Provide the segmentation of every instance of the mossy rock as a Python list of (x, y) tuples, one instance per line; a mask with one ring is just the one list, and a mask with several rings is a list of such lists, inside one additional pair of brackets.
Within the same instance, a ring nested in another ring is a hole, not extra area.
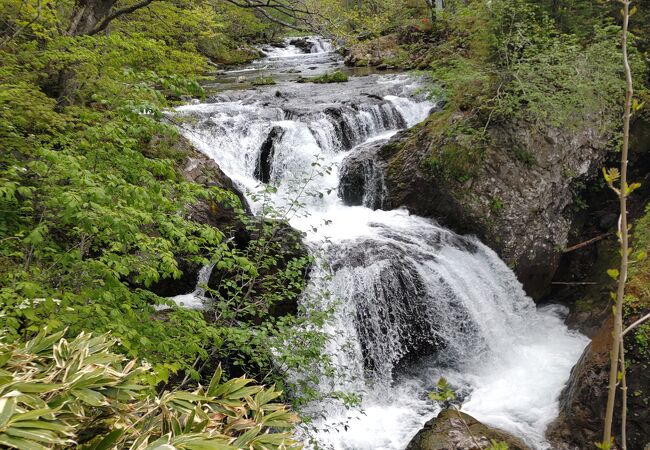
[(469, 415), (454, 409), (445, 409), (437, 417), (427, 422), (411, 441), (405, 450), (480, 450), (489, 448), (492, 442), (506, 444), (509, 450), (531, 450), (528, 446), (520, 439), (504, 431), (484, 425), (476, 419)]

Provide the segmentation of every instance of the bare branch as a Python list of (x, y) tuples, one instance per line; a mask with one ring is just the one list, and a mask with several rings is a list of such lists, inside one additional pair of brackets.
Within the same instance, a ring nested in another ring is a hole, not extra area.
[(640, 325), (644, 322), (648, 320), (650, 320), (650, 314), (647, 314), (630, 325), (622, 332), (622, 336), (624, 336), (635, 328)]
[(139, 9), (143, 8), (147, 6), (157, 0), (143, 0), (130, 6), (119, 9), (113, 12), (107, 16), (93, 29), (87, 35), (94, 35), (106, 29), (111, 21), (123, 15), (131, 13)]

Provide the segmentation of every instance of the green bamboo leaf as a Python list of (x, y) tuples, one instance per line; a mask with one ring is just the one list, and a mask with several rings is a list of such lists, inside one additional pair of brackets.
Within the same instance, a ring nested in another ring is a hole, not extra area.
[(18, 414), (12, 417), (9, 423), (12, 424), (17, 422), (28, 421), (40, 418), (47, 415), (51, 415), (56, 411), (49, 408), (40, 408), (42, 409), (37, 409), (25, 412), (25, 413)]
[(71, 394), (84, 402), (92, 406), (101, 406), (107, 403), (106, 397), (100, 393), (90, 389), (85, 388), (81, 389), (72, 389)]
[(3, 433), (0, 433), (0, 444), (10, 448), (14, 448), (20, 450), (48, 450), (48, 448), (42, 445), (32, 441), (26, 439), (9, 436)]
[(237, 438), (232, 444), (234, 446), (238, 448), (248, 446), (251, 441), (260, 434), (261, 430), (261, 425), (247, 431)]
[(114, 447), (116, 443), (120, 440), (124, 433), (124, 429), (115, 429), (108, 434), (100, 441), (88, 450), (108, 450)]
[(4, 397), (0, 399), (0, 427), (4, 427), (8, 423), (10, 419), (13, 415), (15, 411), (16, 403), (16, 397)]
[(49, 444), (63, 444), (67, 441), (61, 438), (55, 433), (49, 430), (35, 429), (25, 429), (12, 427), (5, 430), (5, 433), (10, 436), (22, 438), (34, 441), (43, 442)]
[(218, 387), (219, 386), (222, 375), (222, 368), (220, 364), (219, 365), (215, 371), (211, 380), (207, 391), (207, 395), (210, 396), (215, 396), (215, 392)]
[(73, 429), (71, 427), (61, 423), (44, 421), (42, 420), (38, 421), (26, 420), (24, 421), (20, 421), (14, 422), (10, 425), (14, 428), (32, 428), (48, 430), (55, 431), (65, 434), (74, 434), (69, 430)]
[(14, 389), (24, 393), (42, 393), (54, 391), (61, 389), (64, 385), (56, 383), (40, 383), (31, 381), (33, 382), (22, 382), (14, 384)]

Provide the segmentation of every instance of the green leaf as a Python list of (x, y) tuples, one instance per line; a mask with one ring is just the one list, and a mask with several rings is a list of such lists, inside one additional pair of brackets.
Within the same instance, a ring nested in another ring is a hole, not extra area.
[(215, 395), (216, 390), (219, 386), (222, 375), (222, 368), (220, 363), (213, 375), (208, 388), (207, 393), (208, 396), (214, 397)]
[(75, 389), (71, 391), (72, 395), (73, 395), (88, 404), (92, 406), (101, 406), (107, 403), (105, 396), (96, 391), (89, 389), (86, 388), (82, 389)]
[(124, 429), (115, 429), (108, 434), (100, 441), (88, 450), (108, 450), (114, 447), (124, 434)]
[(15, 437), (9, 436), (3, 433), (0, 433), (0, 444), (6, 446), (10, 448), (14, 448), (20, 450), (48, 450), (48, 448), (42, 445), (32, 441), (26, 439)]
[(16, 404), (16, 398), (14, 397), (6, 398), (8, 397), (0, 398), (0, 428), (5, 426), (13, 415), (15, 410)]

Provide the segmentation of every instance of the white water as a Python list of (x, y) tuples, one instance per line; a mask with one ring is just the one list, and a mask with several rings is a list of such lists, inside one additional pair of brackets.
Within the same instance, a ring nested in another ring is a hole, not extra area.
[[(414, 125), (425, 118), (433, 105), (417, 92), (422, 81), (402, 74), (356, 78), (342, 85), (303, 85), (287, 83), (258, 90), (223, 93), (212, 103), (179, 107), (176, 114), (194, 117), (188, 137), (242, 187), (252, 192), (260, 183), (253, 176), (260, 157), (260, 149), (274, 127), (280, 127), (283, 135), (275, 141), (269, 181), (279, 189), (272, 199), (278, 207), (286, 207), (309, 179), (305, 190), (324, 194), (300, 198), (309, 214), (292, 215), (291, 225), (306, 232), (309, 245), (323, 249), (323, 256), (332, 268), (332, 278), (312, 274), (310, 290), (328, 289), (340, 304), (330, 326), (332, 341), (328, 350), (335, 362), (351, 375), (346, 379), (322, 379), (323, 389), (333, 386), (364, 393), (363, 412), (348, 410), (334, 403), (311, 404), (310, 409), (326, 418), (317, 420), (318, 440), (337, 449), (403, 449), (425, 421), (436, 414), (439, 408), (425, 397), (442, 375), (464, 396), (462, 409), (480, 420), (520, 435), (536, 448), (547, 448), (543, 435), (545, 427), (557, 414), (559, 393), (588, 340), (564, 326), (561, 307), (536, 308), (510, 270), (495, 253), (474, 238), (459, 236), (427, 219), (412, 216), (403, 210), (377, 211), (361, 206), (345, 206), (337, 195), (339, 168), (347, 155), (355, 152), (360, 144), (387, 139), (401, 127)], [(314, 56), (288, 47), (255, 64), (271, 64), (274, 57), (295, 61)], [(315, 159), (332, 170), (322, 175), (313, 176)], [(262, 207), (252, 200), (254, 210)]]
[(190, 293), (178, 295), (171, 298), (177, 305), (187, 308), (200, 310), (204, 309), (205, 289), (214, 266), (214, 264), (208, 264), (200, 269), (198, 273), (196, 287), (194, 291)]

